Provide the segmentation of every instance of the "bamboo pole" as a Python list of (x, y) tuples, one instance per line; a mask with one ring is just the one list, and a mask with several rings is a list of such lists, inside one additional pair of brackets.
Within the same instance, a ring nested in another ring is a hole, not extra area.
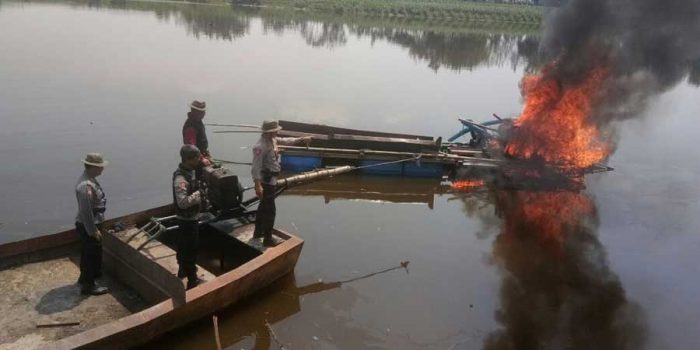
[(301, 174), (292, 176), (285, 178), (277, 180), (277, 186), (289, 186), (303, 182), (332, 176), (350, 172), (356, 169), (352, 166), (341, 166), (341, 167), (329, 169), (324, 169)]

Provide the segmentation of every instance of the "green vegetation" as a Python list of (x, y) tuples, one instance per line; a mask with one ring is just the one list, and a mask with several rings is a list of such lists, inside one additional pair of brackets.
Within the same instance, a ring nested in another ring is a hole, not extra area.
[(435, 20), (470, 22), (504, 22), (530, 24), (540, 24), (543, 11), (541, 7), (516, 4), (502, 4), (479, 2), (473, 2), (457, 0), (256, 0), (253, 6), (287, 8), (312, 12), (326, 12), (341, 15), (348, 15), (378, 17), (398, 17)]

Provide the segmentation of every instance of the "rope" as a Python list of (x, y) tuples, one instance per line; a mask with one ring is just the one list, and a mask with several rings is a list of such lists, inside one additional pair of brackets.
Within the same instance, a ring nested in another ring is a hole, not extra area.
[(356, 167), (353, 170), (363, 169), (373, 167), (387, 165), (411, 161), (415, 161), (420, 160), (421, 156), (420, 154), (414, 157), (393, 161), (392, 161), (380, 163), (372, 164)]
[(274, 341), (278, 346), (280, 350), (287, 350), (287, 349), (278, 337), (276, 333), (270, 324), (266, 319), (265, 321), (265, 325), (266, 327), (269, 331), (271, 336)]

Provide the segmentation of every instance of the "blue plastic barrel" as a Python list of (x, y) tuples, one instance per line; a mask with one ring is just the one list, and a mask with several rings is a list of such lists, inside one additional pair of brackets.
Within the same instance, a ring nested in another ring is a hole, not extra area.
[(295, 172), (303, 172), (312, 170), (320, 168), (322, 164), (322, 160), (321, 157), (311, 156), (301, 156), (283, 155), (281, 158), (281, 166), (284, 171)]
[[(401, 163), (396, 163), (392, 164), (388, 164), (367, 168), (362, 169), (362, 172), (366, 174), (377, 175), (386, 175), (401, 176), (403, 171), (403, 167)], [(363, 160), (360, 165), (363, 166), (369, 165), (373, 165), (386, 162), (387, 161), (381, 160)]]
[(444, 171), (444, 167), (442, 164), (434, 163), (424, 163), (416, 164), (416, 162), (408, 162), (403, 164), (403, 175), (409, 177), (442, 177)]

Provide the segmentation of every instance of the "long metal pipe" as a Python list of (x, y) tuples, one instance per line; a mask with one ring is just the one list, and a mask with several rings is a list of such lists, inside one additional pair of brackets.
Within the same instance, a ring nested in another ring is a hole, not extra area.
[(227, 124), (209, 123), (205, 123), (205, 125), (210, 126), (215, 126), (232, 127), (251, 128), (260, 129), (260, 126), (247, 124)]
[(333, 153), (350, 154), (378, 155), (395, 156), (412, 156), (419, 155), (424, 159), (428, 158), (432, 159), (447, 160), (467, 160), (476, 158), (474, 157), (470, 157), (454, 155), (440, 152), (441, 153), (433, 153), (431, 152), (419, 153), (389, 151), (385, 151), (369, 150), (329, 148), (311, 147), (295, 146), (279, 145), (278, 148), (283, 151), (287, 150), (294, 151), (317, 152), (321, 154), (329, 154)]

